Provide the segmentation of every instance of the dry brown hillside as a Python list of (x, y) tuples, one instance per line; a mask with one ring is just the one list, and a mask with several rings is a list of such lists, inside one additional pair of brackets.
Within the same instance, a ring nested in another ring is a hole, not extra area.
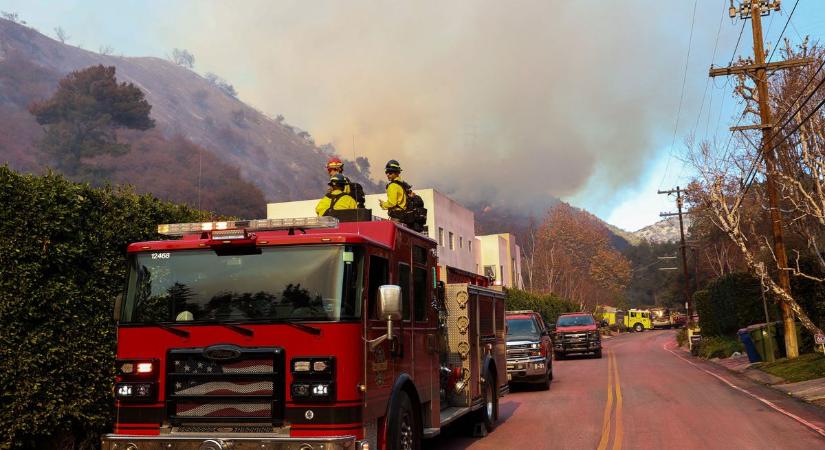
[[(231, 176), (235, 167), (239, 176), (258, 187), (267, 201), (316, 198), (322, 190), (325, 174), (323, 167), (327, 155), (311, 142), (310, 137), (280, 120), (272, 119), (225, 92), (218, 85), (193, 71), (162, 59), (145, 57), (125, 57), (100, 54), (55, 41), (33, 29), (11, 21), (0, 19), (0, 119), (5, 127), (0, 136), (0, 160), (19, 170), (37, 171), (44, 163), (33, 149), (40, 132), (39, 127), (26, 110), (31, 101), (49, 96), (56, 89), (57, 81), (69, 72), (98, 64), (116, 67), (118, 80), (133, 83), (142, 90), (153, 107), (151, 115), (163, 137), (154, 135), (153, 139), (166, 139), (166, 150), (185, 149), (176, 139), (183, 139), (210, 153), (212, 164), (223, 163), (228, 169), (217, 171)], [(348, 163), (347, 173), (354, 180), (363, 183), (369, 192), (379, 187), (358, 171), (355, 163)], [(145, 179), (145, 176), (119, 174), (113, 179)], [(144, 170), (140, 166), (130, 170)]]

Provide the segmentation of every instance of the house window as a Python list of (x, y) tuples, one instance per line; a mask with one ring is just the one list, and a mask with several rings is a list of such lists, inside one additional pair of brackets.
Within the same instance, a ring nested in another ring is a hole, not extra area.
[(463, 248), (463, 237), (460, 236), (459, 239), (459, 248)]
[(438, 244), (443, 247), (444, 245), (444, 229), (441, 227), (439, 227), (438, 230)]
[(471, 254), (472, 252), (472, 246), (473, 242), (472, 240), (468, 240), (468, 250)]
[(496, 279), (495, 266), (493, 265), (485, 265), (484, 268), (484, 276), (494, 280)]
[(449, 237), (449, 248), (452, 250), (456, 249), (455, 248), (455, 241), (453, 232), (450, 232), (448, 233)]

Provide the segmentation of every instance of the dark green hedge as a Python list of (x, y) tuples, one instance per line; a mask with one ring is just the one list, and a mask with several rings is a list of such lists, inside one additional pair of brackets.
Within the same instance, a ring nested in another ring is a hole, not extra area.
[[(699, 318), (702, 337), (719, 336), (734, 336), (738, 330), (752, 324), (765, 322), (765, 317), (759, 280), (746, 273), (734, 273), (716, 279), (710, 282), (705, 289), (694, 294), (693, 299)], [(768, 297), (768, 309), (771, 320), (780, 320), (778, 309), (773, 301)]]
[(138, 195), (126, 189), (95, 189), (68, 181), (59, 175), (34, 176), (15, 173), (7, 167), (0, 167), (0, 393), (0, 448), (96, 448), (99, 435), (111, 427), (113, 366), (115, 338), (112, 314), (114, 299), (124, 285), (124, 250), (129, 242), (156, 238), (156, 224), (199, 220), (203, 215), (191, 209), (160, 201), (149, 195)]
[(542, 316), (547, 324), (555, 324), (557, 317), (562, 313), (579, 311), (578, 305), (552, 294), (544, 295), (540, 295), (517, 289), (508, 289), (506, 292), (506, 297), (505, 301), (507, 310), (531, 310), (539, 312)]

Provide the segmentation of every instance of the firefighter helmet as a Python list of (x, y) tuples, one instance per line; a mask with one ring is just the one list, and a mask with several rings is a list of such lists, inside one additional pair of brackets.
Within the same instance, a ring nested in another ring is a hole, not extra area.
[(333, 186), (339, 186), (343, 187), (347, 184), (347, 180), (344, 176), (340, 174), (336, 174), (331, 177), (329, 181), (328, 185)]
[(400, 164), (397, 160), (389, 160), (386, 165), (385, 168), (385, 172), (394, 173), (400, 173), (402, 170)]
[(331, 157), (328, 161), (326, 165), (327, 170), (332, 169), (337, 169), (342, 171), (343, 169), (343, 163), (340, 158), (335, 157)]

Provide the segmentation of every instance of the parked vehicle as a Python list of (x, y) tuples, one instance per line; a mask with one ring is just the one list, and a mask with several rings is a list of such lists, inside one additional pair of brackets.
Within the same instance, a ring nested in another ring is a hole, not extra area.
[(608, 326), (612, 326), (617, 325), (623, 326), (625, 312), (621, 310), (612, 311), (604, 312), (601, 314), (602, 320), (606, 322)]
[(158, 233), (179, 239), (134, 243), (128, 246), (129, 269), (127, 293), (116, 303), (117, 349), (114, 432), (103, 437), (102, 449), (287, 449), (376, 449), (421, 448), (421, 439), (438, 434), (442, 427), (463, 416), (475, 415), (470, 424), (492, 429), (498, 417), (498, 399), (508, 392), (505, 349), (504, 293), (469, 283), (443, 283), (435, 278), (450, 271), (437, 265), (436, 242), (393, 221), (339, 222), (334, 216), (160, 225)]
[(631, 329), (637, 332), (641, 332), (645, 330), (653, 330), (653, 325), (651, 319), (651, 314), (649, 310), (635, 309), (629, 309), (624, 316), (624, 324), (626, 328)]
[(669, 309), (665, 307), (655, 307), (650, 309), (651, 323), (653, 328), (670, 328), (674, 326), (671, 313)]
[(556, 359), (564, 359), (567, 355), (575, 353), (591, 353), (597, 358), (602, 358), (602, 352), (601, 339), (597, 324), (592, 314), (580, 312), (563, 314), (558, 317), (555, 327), (553, 339), (553, 348)]
[(519, 383), (523, 382), (537, 384), (543, 391), (548, 389), (553, 378), (552, 363), (552, 343), (542, 317), (538, 312), (527, 310), (506, 312), (507, 332), (506, 342), (507, 346), (507, 372), (508, 380), (512, 383)]

